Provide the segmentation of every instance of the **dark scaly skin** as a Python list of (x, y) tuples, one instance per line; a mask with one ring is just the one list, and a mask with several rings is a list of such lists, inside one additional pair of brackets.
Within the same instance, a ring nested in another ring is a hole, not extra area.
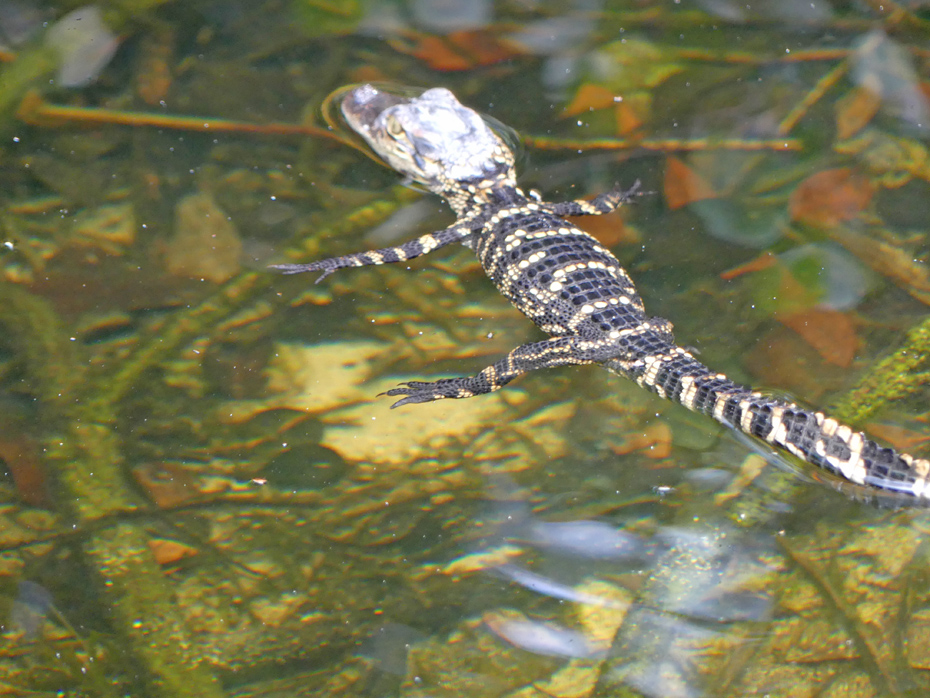
[(386, 393), (401, 398), (392, 407), (447, 398), (465, 398), (494, 391), (527, 371), (571, 364), (599, 364), (631, 379), (648, 390), (745, 433), (764, 440), (808, 462), (838, 474), (856, 484), (930, 500), (930, 462), (883, 447), (825, 415), (741, 386), (710, 370), (675, 342), (670, 321), (647, 317), (634, 284), (612, 253), (562, 217), (608, 213), (630, 200), (639, 183), (627, 191), (615, 190), (590, 201), (547, 203), (525, 193), (516, 185), (513, 152), (473, 111), (461, 105), (447, 89), (431, 89), (416, 98), (404, 98), (364, 85), (348, 90), (341, 107), (348, 122), (390, 166), (445, 198), (459, 218), (452, 226), (397, 246), (303, 264), (277, 265), (284, 272), (322, 271), (321, 279), (339, 268), (404, 261), (457, 241), (474, 249), (486, 273), (504, 295), (550, 338), (518, 347), (477, 375), (427, 382), (411, 381)]

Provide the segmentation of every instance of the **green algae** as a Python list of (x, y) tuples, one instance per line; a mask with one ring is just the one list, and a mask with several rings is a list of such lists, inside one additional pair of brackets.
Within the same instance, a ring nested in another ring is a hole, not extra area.
[[(88, 567), (94, 571), (116, 633), (120, 636), (125, 652), (141, 667), (140, 678), (153, 696), (208, 697), (223, 695), (217, 678), (201, 664), (202, 653), (188, 634), (171, 590), (149, 547), (149, 534), (141, 526), (119, 518), (151, 509), (128, 481), (124, 455), (125, 442), (116, 428), (127, 398), (145, 382), (147, 372), (172, 357), (196, 338), (211, 335), (221, 324), (261, 298), (280, 276), (249, 271), (241, 273), (204, 301), (175, 313), (170, 321), (143, 337), (137, 348), (122, 361), (103, 369), (87, 370), (79, 346), (49, 302), (13, 283), (0, 283), (0, 321), (7, 344), (34, 394), (47, 409), (46, 461), (52, 467), (62, 501), (76, 529), (88, 531), (81, 545)], [(347, 216), (342, 211), (332, 229), (322, 226), (320, 234), (344, 234), (379, 221), (396, 211), (406, 198), (402, 195), (358, 208)]]
[[(22, 362), (29, 381), (56, 426), (48, 437), (47, 461), (53, 468), (62, 501), (79, 527), (104, 517), (136, 510), (141, 504), (126, 482), (121, 466), (120, 439), (111, 428), (97, 422), (101, 415), (89, 409), (81, 390), (87, 389), (79, 356), (60, 319), (47, 301), (7, 282), (0, 285), (0, 324)], [(115, 615), (117, 632), (125, 639), (126, 647), (145, 667), (154, 696), (218, 696), (216, 680), (184, 659), (180, 649), (191, 646), (173, 612), (174, 600), (161, 581), (161, 573), (147, 546), (145, 532), (129, 523), (96, 530), (86, 538), (83, 548), (90, 566), (97, 573), (97, 580)]]
[(889, 402), (907, 397), (918, 391), (930, 381), (930, 373), (923, 370), (930, 355), (930, 318), (926, 318), (909, 330), (902, 345), (890, 355), (878, 361), (865, 372), (865, 377), (838, 402), (832, 411), (836, 418), (856, 424), (860, 424), (869, 419)]
[(41, 45), (34, 45), (20, 52), (14, 61), (0, 65), (0, 124), (8, 124), (13, 113), (17, 108), (25, 95), (38, 84), (46, 80), (56, 72), (58, 65), (58, 58), (54, 49)]

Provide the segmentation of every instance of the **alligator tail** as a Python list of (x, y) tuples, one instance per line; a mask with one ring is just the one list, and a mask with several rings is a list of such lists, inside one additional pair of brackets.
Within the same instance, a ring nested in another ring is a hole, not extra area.
[(930, 502), (930, 461), (914, 457), (880, 445), (859, 432), (819, 412), (810, 411), (794, 403), (753, 390), (733, 382), (723, 374), (714, 372), (698, 361), (685, 349), (670, 344), (667, 351), (632, 361), (611, 360), (605, 363), (607, 368), (633, 379), (641, 386), (665, 398), (679, 403), (691, 410), (711, 417), (729, 427), (777, 446), (805, 461), (837, 474), (856, 484), (890, 492), (906, 494)]

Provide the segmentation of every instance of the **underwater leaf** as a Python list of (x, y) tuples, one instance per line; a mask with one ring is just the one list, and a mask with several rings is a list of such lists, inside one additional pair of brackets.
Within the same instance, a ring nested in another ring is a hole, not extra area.
[(188, 194), (178, 202), (175, 212), (175, 233), (165, 253), (165, 263), (167, 271), (174, 276), (205, 279), (217, 283), (221, 283), (233, 277), (239, 270), (242, 245), (241, 237), (228, 215), (221, 209), (210, 194), (204, 193)]
[(790, 272), (794, 278), (809, 290), (818, 290), (817, 305), (822, 308), (843, 311), (856, 308), (871, 286), (872, 275), (854, 255), (833, 242), (818, 242), (800, 246), (779, 255), (779, 260)]
[(781, 389), (803, 395), (808, 399), (816, 402), (826, 393), (839, 387), (837, 373), (842, 374), (844, 370), (822, 361), (810, 344), (798, 334), (783, 325), (762, 336), (745, 356), (744, 361), (746, 368), (753, 373), (760, 384), (776, 385)]
[(757, 308), (773, 316), (786, 315), (803, 312), (816, 306), (823, 294), (822, 285), (817, 277), (803, 275), (803, 281), (797, 277), (783, 260), (779, 259), (777, 263), (754, 273), (751, 281), (752, 297)]
[(815, 308), (836, 311), (844, 311), (856, 308), (870, 287), (872, 275), (853, 255), (831, 242), (803, 245), (782, 254), (771, 262), (757, 265), (751, 281), (752, 293), (757, 307), (781, 318), (798, 313), (804, 313)]
[(574, 223), (593, 236), (606, 247), (613, 247), (620, 244), (631, 244), (641, 241), (641, 236), (634, 226), (628, 224), (619, 212), (615, 211), (604, 215), (579, 217), (572, 219)]
[(403, 32), (404, 38), (388, 39), (388, 43), (398, 51), (414, 56), (428, 65), (432, 69), (440, 71), (456, 71), (467, 70), (475, 67), (491, 65), (508, 60), (521, 53), (516, 46), (502, 41), (489, 32), (481, 30), (456, 31), (443, 37), (407, 31)]
[(76, 88), (93, 83), (113, 57), (119, 45), (119, 39), (105, 24), (100, 9), (95, 6), (86, 6), (73, 11), (64, 16), (49, 29), (45, 38), (45, 43), (57, 50), (60, 60), (58, 75), (58, 81), (62, 86)]
[(930, 435), (922, 431), (916, 431), (893, 424), (878, 422), (869, 422), (865, 426), (869, 434), (889, 443), (896, 448), (904, 451), (911, 452), (930, 441)]
[(778, 315), (781, 321), (796, 332), (821, 355), (824, 360), (845, 368), (850, 366), (855, 356), (859, 343), (854, 324), (846, 313), (828, 309), (815, 308), (788, 315)]
[(636, 92), (628, 95), (616, 104), (615, 111), (618, 135), (627, 135), (636, 130), (650, 118), (652, 107), (652, 94), (645, 92)]
[(308, 36), (318, 36), (347, 34), (353, 32), (364, 16), (368, 4), (367, 0), (295, 0), (292, 4), (292, 10), (297, 23)]
[(171, 27), (161, 27), (151, 30), (140, 39), (137, 58), (138, 72), (136, 79), (136, 92), (147, 105), (157, 105), (166, 98), (172, 84), (173, 78), (171, 65), (174, 61), (174, 54), (176, 37), (175, 32)]
[(390, 82), (390, 76), (377, 66), (369, 64), (364, 64), (352, 69), (348, 72), (349, 82), (356, 83)]
[[(472, 67), (471, 61), (459, 53), (440, 37), (434, 36), (422, 36), (411, 46), (404, 51), (423, 61), (431, 68), (440, 71), (455, 71), (466, 70)], [(400, 46), (407, 46), (394, 41), (390, 44), (399, 50), (403, 50)]]
[(615, 96), (614, 92), (607, 88), (600, 85), (589, 83), (584, 83), (578, 88), (572, 101), (564, 108), (562, 116), (566, 117), (573, 116), (592, 110), (605, 108), (615, 104)]
[(167, 565), (175, 563), (198, 554), (198, 549), (175, 540), (164, 538), (149, 538), (148, 543), (149, 547), (156, 561), (160, 565)]
[(835, 168), (821, 171), (812, 175), (803, 181), (792, 194), (789, 204), (789, 211), (792, 220), (816, 226), (831, 227), (841, 222), (855, 218), (870, 202), (874, 192), (874, 187), (868, 179), (848, 168)]
[(837, 137), (841, 139), (849, 138), (859, 132), (864, 126), (868, 124), (877, 112), (881, 102), (880, 97), (867, 87), (857, 87), (852, 90), (835, 104)]
[(647, 426), (639, 433), (635, 433), (625, 439), (622, 443), (616, 444), (612, 447), (613, 452), (619, 455), (625, 455), (637, 451), (643, 451), (646, 457), (655, 460), (660, 460), (668, 457), (671, 453), (671, 448), (673, 441), (672, 431), (666, 422), (660, 421)]
[(667, 79), (683, 70), (683, 65), (674, 62), (666, 53), (674, 55), (671, 51), (659, 48), (656, 44), (640, 39), (625, 38), (607, 45), (595, 53), (591, 59), (593, 70), (598, 80), (611, 89), (624, 93), (645, 88), (654, 88), (664, 83)]
[(492, 33), (482, 30), (463, 30), (450, 33), (447, 37), (448, 41), (468, 57), (472, 59), (473, 66), (488, 66), (508, 60), (522, 54), (514, 45), (500, 40)]
[(651, 112), (652, 96), (647, 92), (631, 92), (623, 96), (618, 95), (609, 88), (593, 83), (585, 83), (580, 86), (571, 102), (564, 109), (561, 117), (570, 117), (592, 111), (614, 107), (618, 135), (626, 135), (634, 131), (647, 121)]
[(781, 206), (762, 206), (754, 199), (740, 200), (732, 199), (709, 198), (692, 202), (691, 209), (703, 220), (707, 233), (718, 239), (751, 248), (763, 248), (767, 247), (783, 236), (786, 225), (786, 214)]
[(717, 197), (717, 194), (709, 182), (678, 158), (673, 156), (668, 158), (664, 181), (664, 192), (667, 204), (673, 210), (687, 205), (693, 202)]
[(431, 68), (441, 71), (455, 71), (466, 70), (472, 67), (471, 61), (457, 52), (454, 48), (450, 47), (443, 38), (435, 36), (421, 36), (412, 43), (404, 42), (398, 39), (388, 41), (395, 49), (409, 54), (423, 61)]
[(181, 465), (165, 462), (150, 462), (141, 464), (133, 468), (132, 475), (138, 487), (157, 507), (168, 509), (193, 502), (202, 495), (197, 479), (188, 469)]
[(926, 132), (930, 118), (930, 102), (920, 87), (919, 76), (912, 57), (906, 48), (877, 28), (863, 36), (856, 44), (853, 49), (851, 76), (852, 81), (874, 92), (880, 99), (885, 110)]
[(778, 256), (764, 255), (741, 267), (726, 273), (725, 278), (734, 278), (742, 273), (753, 272), (752, 288), (757, 307), (770, 313), (785, 325), (793, 330), (826, 361), (842, 367), (850, 366), (860, 343), (850, 316), (841, 311), (855, 307), (868, 289), (869, 279), (867, 274), (848, 253), (830, 243), (805, 245)]
[(724, 280), (731, 280), (745, 274), (763, 270), (772, 267), (778, 263), (778, 259), (773, 253), (766, 251), (760, 255), (742, 264), (720, 273), (720, 278)]
[(19, 429), (9, 430), (6, 437), (0, 438), (0, 463), (4, 464), (9, 475), (12, 479), (18, 495), (26, 503), (36, 506), (46, 506), (50, 504), (48, 493), (46, 467), (41, 459), (38, 445)]

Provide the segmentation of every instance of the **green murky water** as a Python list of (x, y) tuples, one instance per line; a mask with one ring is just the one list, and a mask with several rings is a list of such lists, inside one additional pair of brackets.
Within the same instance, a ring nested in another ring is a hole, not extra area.
[(610, 246), (636, 280), (649, 312), (673, 321), (679, 341), (735, 380), (794, 395), (914, 454), (927, 456), (926, 320), (930, 161), (930, 15), (920, 2), (648, 3), (624, 2), (189, 2), (112, 0), (74, 21), (75, 4), (0, 0), (0, 612), (0, 690), (11, 695), (256, 696), (920, 696), (930, 684), (930, 602), (925, 510), (877, 506), (824, 475), (774, 455), (595, 367), (538, 372), (486, 397), (394, 409), (378, 394), (405, 380), (474, 373), (539, 332), (491, 288), (469, 249), (447, 249), (405, 265), (342, 271), (324, 281), (269, 274), (267, 264), (333, 256), (403, 241), (453, 221), (442, 201), (401, 186), (396, 175), (319, 129), (324, 100), (336, 88), (361, 80), (444, 87), (522, 136), (521, 183), (552, 200), (586, 197), (639, 178), (648, 194), (617, 215), (579, 222)]

